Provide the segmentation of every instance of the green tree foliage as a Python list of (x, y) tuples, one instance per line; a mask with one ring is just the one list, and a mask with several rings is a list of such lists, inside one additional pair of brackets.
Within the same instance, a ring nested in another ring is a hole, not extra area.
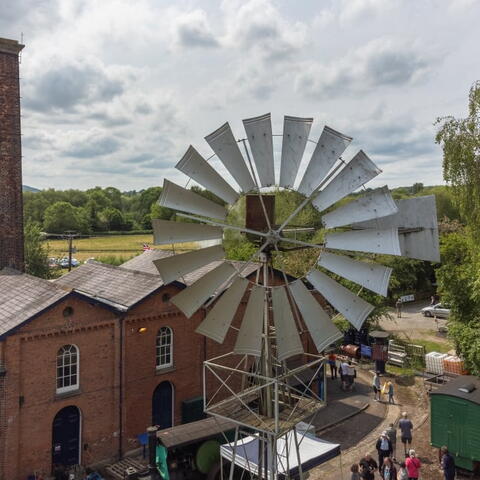
[(441, 249), (442, 263), (437, 272), (440, 292), (444, 301), (450, 305), (451, 313), (448, 323), (450, 336), (455, 344), (457, 352), (464, 357), (467, 369), (473, 374), (480, 375), (480, 248), (479, 244), (480, 236), (480, 82), (476, 82), (471, 88), (469, 96), (469, 116), (463, 120), (452, 117), (444, 117), (437, 120), (438, 130), (436, 140), (443, 148), (443, 167), (444, 179), (451, 185), (454, 200), (466, 225), (464, 230), (452, 224), (448, 225), (450, 233), (445, 233), (441, 240)]
[(89, 223), (84, 210), (67, 202), (56, 202), (45, 210), (44, 229), (49, 233), (62, 233), (70, 230), (82, 233), (88, 233), (90, 229)]
[(471, 88), (469, 96), (469, 114), (467, 118), (459, 119), (449, 116), (437, 119), (438, 131), (435, 139), (443, 148), (443, 170), (444, 178), (453, 188), (456, 200), (462, 214), (477, 240), (480, 239), (480, 81), (477, 81)]
[(108, 207), (101, 211), (100, 217), (105, 226), (105, 230), (111, 230), (118, 231), (123, 230), (125, 223), (125, 219), (122, 213), (119, 209), (112, 207)]
[(48, 264), (48, 247), (42, 238), (41, 230), (37, 223), (28, 223), (24, 229), (24, 242), (25, 264), (26, 273), (38, 277), (47, 279), (50, 278), (50, 270)]

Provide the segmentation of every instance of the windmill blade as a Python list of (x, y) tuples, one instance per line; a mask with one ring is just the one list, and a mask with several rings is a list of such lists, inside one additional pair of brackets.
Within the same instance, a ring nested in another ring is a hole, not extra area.
[(218, 245), (182, 254), (160, 259), (153, 261), (156, 267), (159, 272), (164, 284), (168, 284), (184, 275), (197, 269), (214, 261), (223, 259), (225, 255), (223, 248)]
[(325, 235), (325, 248), (365, 252), (378, 254), (401, 255), (401, 253), (398, 230), (395, 228), (380, 230), (375, 229), (359, 230), (354, 230), (343, 232), (339, 232), (329, 233)]
[(264, 309), (264, 305), (265, 293), (263, 288), (256, 285), (252, 287), (241, 327), (239, 331), (233, 353), (260, 356), (262, 349), (262, 336)]
[(190, 286), (173, 297), (171, 301), (178, 308), (189, 318), (197, 311), (208, 298), (214, 294), (217, 289), (235, 274), (236, 270), (230, 263), (224, 262), (206, 274)]
[(321, 212), (345, 196), (353, 192), (359, 187), (373, 178), (378, 175), (381, 171), (369, 158), (361, 149), (353, 158), (338, 174), (315, 198), (311, 203)]
[(205, 139), (222, 163), (245, 193), (255, 188), (254, 182), (249, 172), (229, 124), (228, 122), (206, 137)]
[(388, 228), (378, 225), (378, 219), (397, 213), (398, 209), (387, 187), (383, 187), (367, 193), (356, 200), (336, 209), (333, 211), (322, 216), (322, 222), (326, 228), (333, 228), (353, 224), (358, 225), (358, 221), (369, 221), (370, 228)]
[(337, 340), (343, 337), (342, 333), (334, 324), (330, 318), (304, 284), (300, 279), (291, 283), (289, 287), (296, 304), (308, 329), (312, 339), (319, 353), (323, 351), (327, 346), (333, 343)]
[(408, 258), (418, 259), (433, 262), (440, 262), (439, 238), (437, 229), (423, 229), (425, 230), (411, 231), (400, 231), (399, 236), (401, 255)]
[(304, 118), (285, 116), (284, 121), (281, 161), (280, 180), (279, 184), (283, 187), (293, 187), (308, 139), (313, 119), (311, 118)]
[(312, 270), (307, 276), (308, 280), (322, 296), (358, 330), (360, 329), (363, 323), (374, 307), (364, 300), (326, 275), (316, 270)]
[(242, 299), (247, 287), (249, 283), (244, 277), (237, 277), (234, 282), (223, 294), (196, 330), (196, 332), (204, 335), (219, 343), (223, 343), (234, 316)]
[(397, 227), (401, 229), (428, 228), (431, 229), (438, 229), (435, 195), (427, 195), (429, 196), (414, 197), (395, 201), (397, 208), (396, 212), (392, 212), (391, 216), (386, 216), (378, 220), (362, 221), (359, 218), (353, 226), (363, 228), (388, 228)]
[(277, 356), (279, 361), (283, 361), (292, 356), (303, 353), (303, 347), (298, 332), (292, 312), (291, 306), (286, 293), (285, 287), (272, 287), (272, 300), (273, 318), (275, 327), (277, 351)]
[(177, 185), (176, 184), (165, 179), (164, 181), (162, 193), (158, 202), (162, 206), (173, 209), (219, 219), (224, 220), (227, 214), (227, 210), (222, 206), (215, 203), (191, 191)]
[(370, 290), (386, 297), (392, 269), (376, 263), (358, 261), (342, 255), (337, 255), (327, 252), (322, 252), (318, 264), (319, 265), (334, 273), (365, 287)]
[(238, 194), (197, 151), (193, 146), (189, 146), (185, 154), (176, 166), (176, 168), (230, 204), (236, 203), (239, 196)]
[(153, 219), (152, 223), (154, 235), (154, 245), (160, 245), (196, 241), (222, 239), (223, 235), (223, 231), (222, 228), (202, 224), (179, 222), (157, 219)]
[(245, 129), (260, 181), (261, 187), (267, 187), (275, 184), (273, 148), (272, 134), (271, 115), (269, 113), (261, 116), (242, 120)]
[(299, 186), (298, 191), (308, 197), (319, 185), (335, 162), (343, 153), (352, 140), (352, 138), (334, 130), (327, 126), (325, 126), (319, 139), (306, 170)]

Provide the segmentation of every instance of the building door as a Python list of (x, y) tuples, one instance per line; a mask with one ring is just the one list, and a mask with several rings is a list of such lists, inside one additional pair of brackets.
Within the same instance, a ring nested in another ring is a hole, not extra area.
[(154, 391), (152, 399), (152, 425), (158, 425), (161, 429), (170, 428), (173, 424), (173, 388), (171, 382), (166, 381), (159, 384)]
[(80, 422), (81, 418), (79, 409), (74, 406), (69, 406), (60, 410), (54, 418), (52, 426), (52, 465), (62, 465), (66, 466), (80, 464)]

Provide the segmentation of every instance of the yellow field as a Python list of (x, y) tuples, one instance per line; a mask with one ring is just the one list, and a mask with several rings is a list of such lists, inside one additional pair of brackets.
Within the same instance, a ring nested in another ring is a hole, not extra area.
[[(143, 252), (143, 244), (145, 243), (154, 248), (170, 249), (171, 245), (153, 247), (153, 235), (148, 234), (144, 235), (132, 235), (104, 236), (76, 239), (73, 240), (73, 246), (76, 247), (76, 252), (72, 256), (81, 262), (91, 257), (98, 258), (110, 256), (123, 257), (125, 261)], [(50, 257), (61, 257), (68, 256), (68, 240), (47, 240)], [(199, 247), (192, 243), (183, 243), (180, 249), (178, 245), (175, 246), (176, 250), (191, 250)]]

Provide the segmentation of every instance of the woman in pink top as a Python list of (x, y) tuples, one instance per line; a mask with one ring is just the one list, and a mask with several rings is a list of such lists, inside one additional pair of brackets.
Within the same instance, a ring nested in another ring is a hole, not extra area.
[(411, 449), (409, 452), (409, 456), (405, 461), (406, 467), (408, 474), (408, 479), (411, 480), (417, 480), (419, 477), (419, 469), (420, 471), (421, 464), (420, 460), (416, 457), (415, 450)]

